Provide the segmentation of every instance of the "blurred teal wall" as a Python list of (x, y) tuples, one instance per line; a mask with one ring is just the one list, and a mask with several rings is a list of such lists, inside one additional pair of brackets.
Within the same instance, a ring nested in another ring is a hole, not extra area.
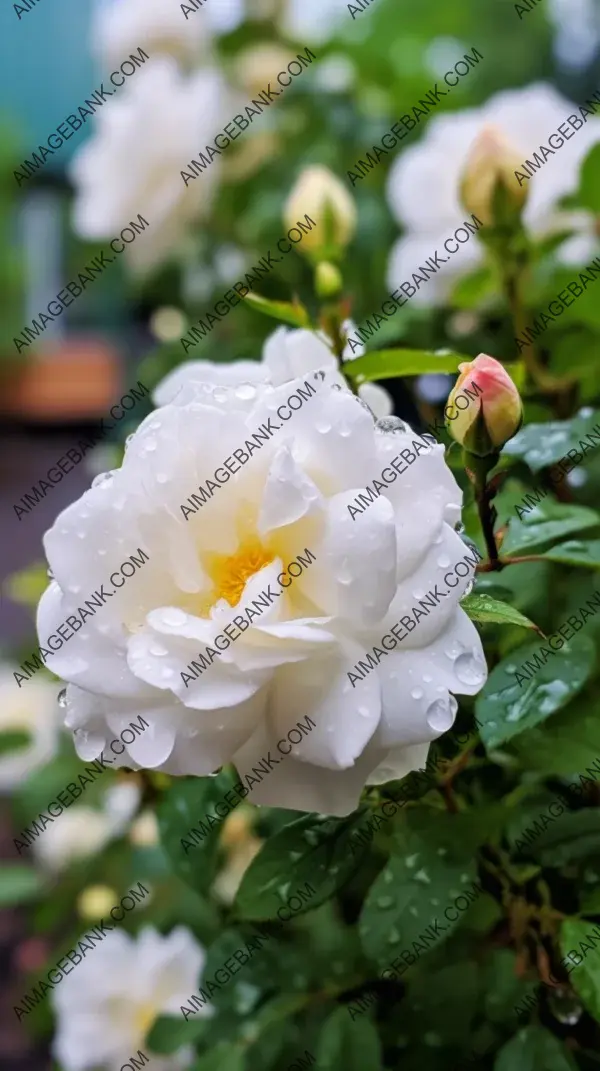
[[(8, 119), (22, 146), (22, 158), (29, 156), (83, 100), (95, 87), (101, 77), (97, 64), (92, 62), (89, 48), (90, 32), (89, 27), (95, 0), (41, 0), (19, 19), (11, 0), (2, 0), (0, 7), (0, 115), (3, 121)], [(81, 145), (92, 129), (88, 122), (52, 157), (47, 158), (44, 171), (61, 173), (76, 149)]]

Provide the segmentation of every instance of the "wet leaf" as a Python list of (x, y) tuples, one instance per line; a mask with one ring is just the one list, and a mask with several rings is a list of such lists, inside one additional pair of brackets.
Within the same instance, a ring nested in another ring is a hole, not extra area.
[(332, 896), (358, 870), (364, 848), (357, 849), (351, 838), (353, 832), (358, 832), (366, 820), (367, 811), (361, 810), (346, 819), (307, 815), (287, 826), (268, 840), (246, 870), (236, 897), (235, 907), (241, 918), (260, 920), (276, 918), (278, 909), (308, 885), (307, 898), (295, 914), (312, 910)]
[(592, 923), (570, 917), (562, 923), (560, 935), (560, 943), (563, 957), (567, 957), (569, 953), (576, 953), (568, 960), (569, 968), (581, 957), (582, 961), (576, 965), (570, 974), (570, 981), (590, 1013), (600, 1023), (600, 957), (597, 946), (600, 935), (600, 928)]
[(437, 351), (391, 349), (371, 352), (362, 357), (344, 362), (343, 370), (345, 376), (362, 381), (373, 381), (390, 378), (421, 375), (427, 373), (456, 373), (461, 362), (470, 360), (469, 357), (446, 350)]
[(502, 544), (501, 552), (503, 557), (531, 552), (547, 543), (555, 542), (574, 532), (597, 526), (600, 522), (600, 515), (594, 510), (585, 507), (558, 503), (549, 498), (539, 503), (521, 518), (512, 517), (509, 522), (507, 534)]
[(579, 449), (580, 453), (589, 454), (589, 448), (594, 449), (593, 440), (585, 443), (588, 451), (582, 451), (580, 444), (600, 420), (600, 412), (588, 410), (584, 410), (569, 420), (525, 425), (503, 448), (502, 455), (524, 460), (532, 472), (536, 472), (559, 461), (572, 449)]
[(340, 1007), (334, 1011), (326, 1021), (320, 1034), (317, 1052), (317, 1071), (380, 1071), (382, 1066), (380, 1042), (376, 1030), (368, 1018), (363, 1015), (353, 1019), (346, 1007)]
[(465, 610), (472, 621), (484, 623), (494, 623), (519, 626), (542, 633), (538, 626), (510, 605), (486, 594), (474, 594), (463, 597), (460, 603), (461, 607)]
[(554, 651), (543, 643), (535, 641), (517, 648), (493, 669), (483, 690), (476, 700), (476, 716), (480, 724), (481, 737), (487, 748), (492, 749), (545, 720), (568, 703), (582, 688), (592, 672), (595, 659), (595, 645), (590, 638), (580, 634), (575, 636), (558, 651)]
[(577, 540), (571, 540), (556, 546), (544, 553), (543, 557), (551, 561), (577, 566), (595, 569), (600, 569), (600, 540), (581, 541)]
[(464, 835), (466, 823), (462, 816), (450, 816), (437, 813), (420, 815), (412, 820), (412, 827), (398, 830), (393, 854), (369, 890), (360, 918), (359, 931), (365, 952), (382, 967), (388, 966), (394, 961), (405, 968), (417, 961), (419, 957), (447, 939), (464, 915), (454, 904), (456, 898), (469, 892), (474, 903), (479, 894), (472, 889), (477, 873), (472, 846)]
[(543, 1028), (536, 1026), (530, 1026), (519, 1031), (499, 1052), (494, 1065), (494, 1071), (544, 1071), (578, 1071), (578, 1066), (562, 1042)]

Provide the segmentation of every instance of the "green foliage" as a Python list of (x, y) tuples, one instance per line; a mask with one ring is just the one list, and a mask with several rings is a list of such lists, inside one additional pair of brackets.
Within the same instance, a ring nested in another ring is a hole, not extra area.
[(366, 812), (359, 810), (348, 819), (342, 821), (321, 816), (308, 815), (289, 825), (270, 838), (246, 871), (237, 894), (235, 906), (241, 917), (249, 919), (265, 919), (274, 918), (278, 909), (300, 886), (304, 889), (307, 884), (312, 890), (300, 911), (312, 910), (327, 900), (344, 885), (360, 865), (361, 852), (349, 848), (352, 833), (359, 830)]
[(575, 953), (571, 958), (571, 963), (577, 963), (572, 976), (572, 983), (576, 991), (581, 997), (591, 1015), (600, 1023), (600, 959), (596, 946), (599, 936), (594, 932), (597, 928), (582, 920), (569, 918), (562, 924), (560, 936), (561, 947), (565, 956)]
[(469, 359), (467, 357), (447, 351), (430, 352), (405, 349), (375, 351), (359, 358), (344, 363), (344, 374), (352, 379), (362, 381), (373, 381), (398, 377), (421, 375), (427, 373), (448, 373), (457, 372), (460, 363)]
[(528, 629), (540, 631), (534, 623), (509, 604), (486, 594), (472, 594), (464, 597), (461, 601), (461, 605), (473, 622), (486, 623), (491, 623), (507, 625), (516, 625)]

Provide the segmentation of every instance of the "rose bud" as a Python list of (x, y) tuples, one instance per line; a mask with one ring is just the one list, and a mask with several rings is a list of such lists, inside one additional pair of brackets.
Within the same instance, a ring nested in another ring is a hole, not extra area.
[(327, 167), (315, 165), (306, 168), (299, 177), (290, 194), (284, 207), (284, 224), (288, 228), (298, 227), (308, 214), (316, 223), (316, 227), (304, 234), (302, 241), (298, 246), (299, 251), (324, 259), (331, 259), (352, 239), (356, 226), (357, 215), (354, 201), (339, 179)]
[(522, 166), (523, 157), (498, 128), (490, 124), (485, 126), (472, 144), (462, 176), (460, 189), (462, 204), (470, 212), (477, 216), (485, 226), (505, 224), (518, 218), (527, 198), (528, 190), (527, 183), (520, 186), (514, 172)]
[(518, 390), (502, 365), (495, 358), (481, 353), (472, 362), (464, 362), (459, 365), (460, 374), (449, 396), (445, 411), (447, 427), (452, 437), (469, 452), (482, 457), (499, 452), (502, 446), (517, 433), (522, 423), (523, 415), (522, 403)]

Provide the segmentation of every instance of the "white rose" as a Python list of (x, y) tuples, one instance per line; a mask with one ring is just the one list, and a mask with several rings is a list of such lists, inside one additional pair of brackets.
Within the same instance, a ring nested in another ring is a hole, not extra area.
[(74, 227), (84, 238), (111, 240), (141, 214), (150, 225), (124, 248), (134, 270), (148, 270), (173, 254), (186, 237), (191, 223), (207, 214), (220, 172), (220, 161), (217, 157), (200, 177), (185, 186), (181, 172), (230, 117), (224, 85), (216, 71), (205, 69), (188, 78), (181, 75), (173, 59), (158, 57), (136, 72), (121, 96), (116, 96), (96, 116), (96, 132), (77, 154), (71, 166), (71, 176), (76, 189)]
[(282, 19), (282, 28), (284, 33), (291, 38), (316, 44), (325, 42), (332, 36), (337, 28), (347, 19), (352, 23), (346, 5), (338, 0), (284, 0), (284, 9)]
[(210, 13), (206, 19), (199, 14), (186, 20), (179, 3), (174, 0), (109, 0), (97, 6), (92, 25), (91, 43), (94, 50), (106, 65), (114, 64), (116, 68), (132, 53), (136, 54), (139, 47), (143, 48), (153, 58), (159, 53), (172, 56), (177, 59), (187, 61), (199, 56), (210, 25)]
[(32, 848), (34, 855), (44, 868), (52, 872), (59, 872), (74, 863), (98, 853), (112, 840), (121, 835), (126, 829), (138, 806), (141, 796), (140, 788), (135, 784), (122, 782), (110, 786), (104, 794), (99, 811), (84, 805), (77, 805), (67, 810), (48, 826), (41, 837), (35, 841)]
[(0, 752), (0, 793), (11, 793), (37, 769), (47, 764), (54, 756), (58, 748), (60, 733), (60, 711), (57, 701), (58, 685), (43, 677), (33, 680), (27, 690), (15, 689), (13, 671), (20, 669), (3, 663), (0, 667), (0, 735), (26, 733), (29, 739), (23, 743), (15, 738), (15, 747)]
[[(175, 404), (187, 404), (195, 397), (202, 401), (206, 385), (237, 387), (243, 383), (279, 385), (319, 369), (329, 370), (340, 385), (346, 390), (346, 383), (343, 376), (337, 374), (337, 363), (326, 337), (304, 329), (297, 330), (279, 327), (265, 340), (261, 362), (243, 360), (227, 363), (199, 360), (183, 362), (163, 379), (154, 390), (153, 399), (156, 405)], [(377, 384), (367, 383), (359, 387), (359, 395), (378, 418), (390, 415), (393, 409), (392, 399), (387, 391)], [(351, 336), (356, 330), (352, 321), (346, 321), (343, 326), (347, 336)], [(351, 346), (345, 345), (343, 360), (352, 358)], [(362, 345), (353, 356), (361, 356), (365, 350)]]
[[(391, 417), (377, 427), (370, 412), (326, 371), (279, 386), (207, 387), (206, 401), (166, 406), (149, 415), (129, 442), (122, 467), (61, 513), (43, 540), (55, 579), (43, 595), (37, 616), (41, 645), (128, 554), (143, 546), (150, 560), (47, 660), (50, 668), (67, 681), (67, 719), (79, 756), (90, 760), (138, 714), (150, 723), (115, 763), (204, 776), (232, 760), (243, 775), (308, 715), (315, 725), (253, 790), (252, 802), (342, 815), (355, 807), (366, 780), (384, 764), (389, 776), (401, 776), (423, 761), (429, 742), (452, 725), (456, 708), (453, 692), (474, 694), (486, 677), (478, 632), (458, 605), (474, 567), (450, 585), (443, 579), (467, 551), (453, 527), (460, 518), (461, 492), (445, 462), (441, 445), (413, 446), (414, 433)], [(424, 599), (426, 607), (394, 651), (377, 657), (372, 648)], [(356, 517), (348, 509), (385, 468), (390, 486), (369, 487), (372, 504)], [(411, 451), (414, 461), (395, 479), (390, 464), (402, 468), (400, 451)], [(370, 667), (355, 683), (357, 662), (368, 659)], [(241, 615), (245, 627), (232, 636), (231, 620)], [(225, 650), (218, 640), (227, 628), (231, 643)], [(283, 572), (301, 556), (308, 565)]]
[[(392, 290), (408, 279), (437, 251), (445, 258), (443, 243), (465, 219), (465, 211), (460, 202), (460, 182), (471, 147), (486, 126), (491, 123), (506, 137), (524, 162), (534, 154), (577, 108), (547, 84), (538, 84), (494, 94), (482, 107), (433, 117), (420, 141), (398, 155), (390, 171), (387, 184), (387, 197), (392, 211), (405, 233), (392, 249), (387, 272), (387, 284)], [(544, 235), (571, 223), (578, 233), (574, 239), (579, 255), (591, 254), (590, 213), (573, 213), (569, 219), (556, 206), (560, 199), (577, 188), (580, 165), (590, 149), (600, 138), (600, 118), (589, 116), (586, 123), (548, 159), (527, 183), (529, 195), (524, 213), (524, 222), (535, 235)], [(482, 263), (484, 255), (483, 247), (474, 234), (424, 285), (411, 298), (414, 304), (429, 305), (443, 302), (458, 279)], [(565, 260), (570, 257), (568, 241), (563, 252)], [(585, 234), (585, 246), (579, 239), (579, 233)]]
[[(154, 1056), (143, 1044), (155, 1019), (162, 1015), (180, 1016), (180, 1005), (196, 990), (205, 961), (205, 953), (188, 930), (180, 926), (165, 937), (146, 926), (134, 939), (122, 929), (110, 931), (73, 971), (61, 979), (52, 992), (51, 999), (57, 1018), (57, 1030), (53, 1045), (53, 1052), (63, 1071), (119, 1071), (140, 1048), (149, 1058), (152, 1071), (171, 1071), (189, 1066), (194, 1057), (193, 1050), (187, 1048), (167, 1057)], [(211, 1014), (212, 1008), (207, 1006), (198, 1010), (200, 1015)]]

